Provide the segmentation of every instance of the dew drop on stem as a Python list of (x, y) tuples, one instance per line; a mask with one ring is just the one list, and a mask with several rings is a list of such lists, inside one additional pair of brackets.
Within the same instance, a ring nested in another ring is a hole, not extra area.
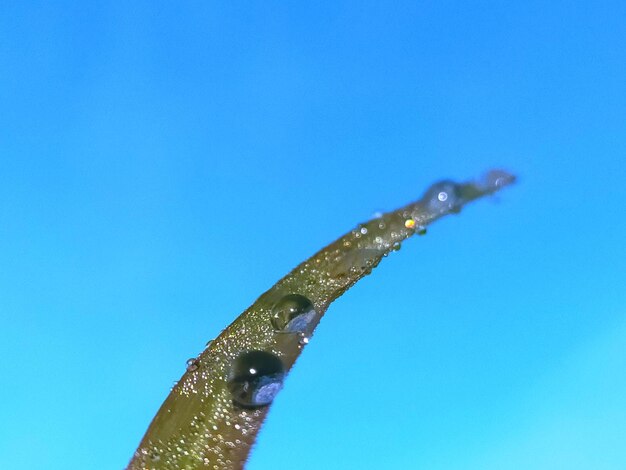
[(270, 404), (282, 387), (285, 373), (282, 361), (275, 355), (269, 352), (257, 350), (253, 350), (241, 354), (236, 358), (232, 366), (228, 384), (234, 402), (242, 407), (253, 408)]
[(276, 331), (291, 333), (308, 332), (312, 330), (313, 322), (318, 315), (311, 301), (305, 296), (298, 294), (288, 294), (283, 297), (273, 306), (271, 319), (272, 325)]

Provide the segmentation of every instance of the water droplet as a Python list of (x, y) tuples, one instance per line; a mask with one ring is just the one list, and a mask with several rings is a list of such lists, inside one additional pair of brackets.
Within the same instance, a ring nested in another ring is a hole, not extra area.
[(300, 350), (301, 349), (306, 345), (309, 343), (309, 337), (303, 333), (299, 335), (301, 336), (300, 337), (298, 342), (298, 346)]
[(186, 365), (187, 365), (186, 369), (188, 372), (192, 372), (198, 369), (200, 364), (199, 365), (199, 360), (196, 358), (191, 358), (186, 361)]
[(487, 191), (491, 191), (494, 189), (498, 189), (502, 187), (515, 181), (516, 178), (512, 175), (504, 171), (500, 170), (493, 170), (484, 177), (482, 184), (483, 190)]
[(415, 228), (416, 224), (415, 220), (411, 218), (405, 220), (405, 224), (404, 224), (407, 229), (411, 229)]
[(368, 233), (368, 229), (365, 227), (361, 227), (360, 230), (361, 234), (365, 234), (364, 235)]
[(442, 181), (432, 186), (427, 192), (425, 197), (427, 201), (428, 209), (437, 213), (441, 213), (451, 211), (458, 211), (461, 202), (458, 196), (457, 186), (454, 182), (448, 181)]
[(399, 251), (401, 248), (401, 243), (397, 241), (393, 243), (391, 247), (392, 251)]
[(205, 344), (205, 349), (208, 349), (210, 347), (214, 340), (211, 340), (207, 341), (206, 346)]
[(278, 331), (291, 333), (308, 331), (316, 317), (317, 313), (311, 301), (306, 297), (299, 294), (289, 294), (279, 300), (272, 309), (272, 317), (271, 321), (274, 329)]
[(257, 407), (270, 404), (281, 389), (284, 377), (284, 368), (281, 360), (276, 355), (264, 351), (254, 350), (240, 354), (235, 361), (228, 384), (234, 402), (244, 407)]
[(416, 233), (421, 236), (426, 234), (427, 232), (427, 228), (424, 226), (421, 225), (416, 228)]

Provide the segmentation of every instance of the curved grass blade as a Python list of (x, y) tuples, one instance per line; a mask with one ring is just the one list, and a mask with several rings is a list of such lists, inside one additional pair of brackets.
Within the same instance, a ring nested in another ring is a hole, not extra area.
[(459, 212), (466, 203), (497, 191), (513, 182), (515, 177), (503, 171), (491, 171), (480, 181), (465, 183), (442, 181), (431, 186), (420, 200), (362, 224), (332, 243), (298, 266), (263, 295), (218, 336), (198, 357), (188, 362), (187, 370), (165, 401), (150, 425), (129, 465), (128, 469), (239, 469), (243, 467), (272, 400), (281, 387), (284, 377), (295, 361), (330, 303), (370, 272), (391, 251), (398, 250), (401, 242), (415, 233), (424, 234), (428, 224), (447, 214)]

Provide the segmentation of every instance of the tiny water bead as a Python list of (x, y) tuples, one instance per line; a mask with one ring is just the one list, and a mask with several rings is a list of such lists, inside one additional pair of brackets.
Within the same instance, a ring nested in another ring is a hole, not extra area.
[(462, 201), (459, 201), (458, 188), (454, 182), (448, 181), (442, 181), (432, 186), (427, 192), (425, 197), (427, 204), (429, 210), (440, 213), (458, 210)]
[(283, 297), (273, 306), (271, 322), (275, 330), (289, 333), (304, 332), (310, 330), (312, 323), (317, 315), (317, 313), (311, 301), (305, 296), (298, 294), (288, 294)]
[(301, 349), (306, 345), (309, 343), (310, 338), (308, 337), (303, 333), (301, 333), (298, 342), (298, 348)]
[(188, 372), (192, 372), (198, 369), (200, 364), (199, 365), (199, 360), (196, 358), (191, 358), (186, 361), (186, 369)]
[(482, 183), (483, 189), (488, 191), (491, 190), (498, 189), (511, 183), (516, 180), (515, 176), (514, 176), (507, 172), (500, 170), (492, 170), (484, 177)]
[(228, 384), (229, 389), (235, 403), (243, 407), (254, 408), (270, 404), (282, 387), (284, 376), (284, 368), (281, 360), (275, 355), (265, 351), (253, 350), (240, 354), (236, 359), (232, 368)]

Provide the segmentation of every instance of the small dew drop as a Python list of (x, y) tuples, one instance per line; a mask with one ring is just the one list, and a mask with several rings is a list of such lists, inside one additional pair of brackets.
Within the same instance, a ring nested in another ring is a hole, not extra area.
[(396, 241), (396, 242), (393, 243), (391, 248), (393, 252), (394, 251), (399, 251), (401, 248), (401, 243)]
[(364, 235), (368, 233), (368, 229), (365, 227), (361, 227), (360, 229), (360, 233)]
[(410, 218), (405, 221), (405, 226), (407, 229), (411, 229), (415, 228), (416, 224), (415, 220), (411, 218)]
[(198, 369), (200, 364), (199, 365), (199, 360), (196, 358), (191, 358), (186, 361), (186, 369), (188, 372), (192, 372)]
[(458, 187), (453, 181), (443, 181), (433, 185), (427, 192), (425, 196), (429, 210), (438, 213), (457, 212), (460, 208), (462, 202), (458, 195)]
[(491, 191), (494, 189), (498, 189), (502, 187), (515, 181), (515, 177), (508, 173), (501, 170), (493, 170), (487, 174), (482, 185), (484, 191)]
[(307, 336), (303, 333), (301, 333), (300, 336), (298, 343), (298, 344), (299, 349), (301, 349), (306, 345), (309, 343), (309, 337)]
[(421, 225), (416, 228), (416, 233), (421, 236), (426, 234), (427, 232), (427, 228), (424, 226)]
[(306, 332), (310, 330), (317, 315), (317, 313), (311, 301), (305, 296), (298, 294), (288, 294), (279, 300), (272, 308), (272, 316), (271, 321), (274, 328), (277, 331), (289, 333)]
[(208, 349), (211, 345), (213, 342), (213, 340), (209, 340), (209, 342), (208, 340), (205, 346), (205, 349)]
[(274, 354), (258, 350), (253, 350), (239, 355), (233, 365), (230, 376), (228, 386), (234, 402), (243, 407), (253, 408), (270, 404), (282, 387), (284, 376), (284, 368), (281, 360)]

